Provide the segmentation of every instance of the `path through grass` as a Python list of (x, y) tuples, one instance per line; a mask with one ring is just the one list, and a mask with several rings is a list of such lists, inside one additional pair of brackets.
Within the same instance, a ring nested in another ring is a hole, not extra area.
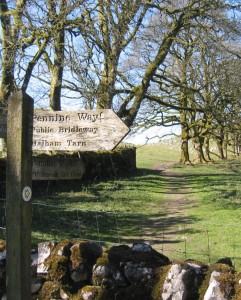
[[(79, 238), (97, 241), (108, 247), (114, 244), (124, 243), (129, 244), (135, 242), (146, 241), (159, 251), (171, 258), (190, 258), (208, 262), (213, 262), (227, 255), (232, 258), (237, 267), (241, 269), (241, 221), (241, 184), (240, 180), (241, 166), (241, 160), (218, 162), (210, 165), (182, 166), (177, 163), (179, 158), (179, 147), (175, 143), (167, 142), (162, 144), (137, 147), (137, 172), (126, 178), (89, 183), (78, 181), (66, 184), (58, 183), (47, 191), (42, 189), (34, 198), (33, 211), (33, 244), (43, 241)], [(4, 228), (4, 204), (2, 203), (0, 219)]]
[(146, 241), (159, 251), (171, 258), (190, 258), (208, 262), (213, 262), (220, 258), (227, 256), (231, 257), (236, 265), (241, 268), (241, 233), (241, 210), (240, 206), (241, 186), (240, 179), (241, 161), (218, 162), (210, 165), (182, 166), (178, 164), (178, 147), (169, 144), (144, 146), (137, 149), (138, 170), (136, 174), (129, 177), (87, 184), (78, 182), (69, 186), (56, 186), (55, 191), (47, 197), (36, 197), (34, 208), (33, 237), (35, 242), (52, 239), (75, 238), (91, 239), (97, 241), (108, 247), (114, 243), (123, 243), (130, 244), (134, 242)]

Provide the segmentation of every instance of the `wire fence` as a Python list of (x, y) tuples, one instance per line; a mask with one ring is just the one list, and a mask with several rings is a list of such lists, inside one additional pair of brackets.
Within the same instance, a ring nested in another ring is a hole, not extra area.
[[(62, 205), (51, 205), (44, 203), (33, 203), (32, 239), (32, 243), (36, 245), (40, 242), (54, 240), (59, 241), (65, 239), (74, 239), (89, 240), (97, 242), (107, 247), (118, 244), (131, 244), (139, 242), (147, 242), (156, 250), (162, 253), (172, 259), (193, 259), (201, 261), (205, 263), (212, 263), (224, 257), (229, 257), (232, 261), (236, 269), (241, 269), (241, 225), (235, 224), (213, 223), (203, 223), (191, 221), (185, 223), (161, 222), (161, 215), (158, 220), (154, 220), (152, 224), (146, 222), (144, 215), (134, 215), (122, 214), (114, 212), (74, 209), (69, 209)], [(6, 203), (5, 199), (0, 199), (0, 238), (6, 239)]]

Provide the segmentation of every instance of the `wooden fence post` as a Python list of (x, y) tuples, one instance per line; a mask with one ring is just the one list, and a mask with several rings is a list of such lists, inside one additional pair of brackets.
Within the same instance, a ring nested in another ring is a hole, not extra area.
[(7, 250), (7, 300), (31, 300), (31, 232), (32, 210), (31, 198), (32, 174), (32, 152), (29, 146), (31, 137), (29, 133), (29, 129), (30, 119), (33, 115), (33, 99), (21, 91), (19, 91), (8, 99), (7, 135), (7, 181), (6, 214)]

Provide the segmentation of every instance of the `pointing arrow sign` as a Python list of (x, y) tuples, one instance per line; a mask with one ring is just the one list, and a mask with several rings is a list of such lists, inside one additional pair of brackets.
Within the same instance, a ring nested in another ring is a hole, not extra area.
[(40, 110), (35, 111), (33, 119), (33, 126), (30, 126), (30, 130), (33, 135), (31, 149), (35, 151), (56, 151), (60, 150), (69, 151), (87, 151), (110, 150), (114, 149), (128, 133), (129, 129), (117, 115), (110, 109), (105, 109), (101, 110), (66, 111), (46, 111)]

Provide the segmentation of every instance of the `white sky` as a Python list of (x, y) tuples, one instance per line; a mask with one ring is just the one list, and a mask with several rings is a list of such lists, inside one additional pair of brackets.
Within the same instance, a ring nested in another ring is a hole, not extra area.
[(164, 136), (167, 134), (174, 134), (179, 135), (180, 133), (180, 127), (177, 126), (173, 127), (156, 126), (154, 127), (149, 129), (141, 133), (133, 134), (132, 136), (131, 131), (128, 135), (124, 140), (124, 142), (136, 144), (141, 145), (147, 143), (156, 143), (160, 142), (161, 139), (166, 139), (171, 137), (169, 136)]

